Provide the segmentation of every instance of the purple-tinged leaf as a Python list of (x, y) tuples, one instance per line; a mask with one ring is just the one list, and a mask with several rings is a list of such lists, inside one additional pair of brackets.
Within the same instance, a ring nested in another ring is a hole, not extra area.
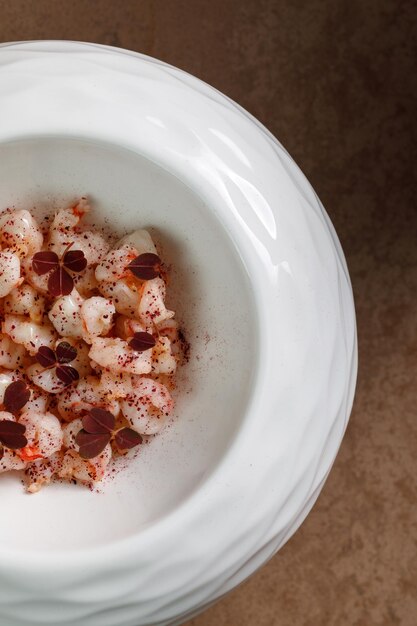
[(14, 414), (21, 410), (24, 406), (30, 399), (30, 390), (27, 384), (23, 380), (19, 380), (9, 384), (5, 391), (3, 402), (5, 409), (10, 413)]
[(141, 435), (134, 430), (130, 428), (123, 428), (115, 433), (115, 441), (117, 448), (121, 451), (130, 449), (142, 443), (143, 439)]
[(58, 267), (59, 265), (59, 259), (58, 255), (54, 252), (50, 251), (42, 251), (36, 253), (32, 258), (32, 266), (35, 273), (39, 275), (43, 275)]
[(161, 271), (161, 260), (156, 254), (150, 253), (144, 253), (135, 258), (129, 263), (128, 268), (136, 277), (142, 280), (150, 280), (159, 276)]
[(82, 419), (83, 428), (89, 433), (99, 434), (100, 433), (111, 433), (115, 426), (115, 418), (112, 413), (104, 409), (98, 408), (92, 408)]
[(68, 365), (58, 365), (56, 368), (56, 374), (59, 379), (67, 386), (79, 380), (79, 375), (78, 371), (74, 368)]
[(56, 363), (56, 355), (54, 351), (50, 347), (46, 346), (41, 346), (38, 351), (36, 355), (36, 360), (42, 367), (46, 368), (53, 367)]
[(0, 442), (6, 447), (13, 450), (18, 449), (24, 448), (27, 444), (27, 440), (24, 434), (27, 428), (22, 424), (9, 420), (0, 420)]
[(85, 459), (91, 459), (100, 455), (110, 441), (111, 436), (110, 433), (99, 433), (95, 434), (86, 432), (84, 429), (78, 432), (75, 438), (75, 442), (79, 447), (79, 455)]
[(70, 362), (74, 360), (77, 356), (77, 349), (67, 342), (65, 341), (59, 343), (56, 349), (56, 359), (59, 364), (65, 364)]
[(154, 347), (156, 343), (154, 337), (150, 333), (144, 332), (136, 332), (130, 340), (129, 342), (129, 346), (136, 351), (141, 352), (145, 351)]
[(87, 261), (85, 257), (84, 252), (80, 250), (68, 250), (63, 257), (63, 264), (65, 268), (73, 272), (80, 272), (84, 270), (87, 266)]
[(73, 288), (74, 284), (73, 279), (63, 267), (59, 266), (52, 271), (49, 277), (48, 282), (48, 289), (50, 294), (54, 297), (64, 296), (70, 294)]

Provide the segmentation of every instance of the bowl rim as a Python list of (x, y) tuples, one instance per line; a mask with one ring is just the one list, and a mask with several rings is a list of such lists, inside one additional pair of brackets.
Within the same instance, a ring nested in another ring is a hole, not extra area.
[[(137, 564), (144, 552), (150, 554), (159, 542), (166, 546), (170, 535), (202, 520), (206, 507), (203, 502), (220, 489), (224, 491), (221, 502), (230, 497), (233, 489), (241, 496), (246, 487), (236, 475), (236, 466), (250, 447), (255, 428), (271, 429), (276, 436), (280, 430), (273, 421), (277, 405), (267, 398), (275, 378), (270, 371), (283, 372), (282, 364), (272, 348), (282, 341), (282, 334), (272, 331), (273, 321), (279, 313), (277, 295), (277, 275), (293, 280), (291, 262), (284, 259), (278, 265), (271, 260), (277, 239), (276, 225), (283, 216), (267, 200), (276, 189), (276, 182), (271, 180), (271, 166), (276, 167), (280, 177), (287, 177), (287, 197), (290, 207), (303, 202), (302, 211), (314, 214), (323, 239), (333, 251), (334, 274), (343, 313), (337, 321), (339, 329), (332, 328), (332, 342), (338, 341), (337, 332), (344, 336), (345, 348), (338, 346), (338, 357), (343, 373), (338, 379), (341, 408), (337, 418), (340, 428), (336, 437), (329, 435), (335, 415), (322, 428), (322, 448), (308, 452), (308, 470), (312, 472), (308, 480), (299, 477), (284, 484), (278, 481), (276, 502), (262, 495), (261, 515), (275, 517), (268, 532), (262, 527), (263, 539), (259, 536), (252, 538), (246, 549), (253, 549), (271, 535), (275, 538), (270, 547), (269, 556), (293, 534), (313, 504), (335, 458), (351, 409), (357, 372), (356, 326), (350, 282), (342, 250), (324, 209), (303, 175), (281, 145), (263, 125), (239, 105), (199, 79), (166, 63), (133, 51), (86, 42), (46, 41), (0, 43), (0, 77), (5, 80), (0, 110), (15, 111), (7, 128), (0, 124), (0, 142), (40, 136), (65, 136), (90, 140), (100, 136), (105, 140), (140, 152), (179, 177), (220, 213), (225, 228), (233, 237), (254, 285), (254, 297), (260, 328), (260, 351), (262, 355), (244, 421), (228, 451), (204, 484), (168, 515), (134, 535), (100, 546), (73, 551), (35, 552), (27, 554), (0, 549), (0, 572), (74, 574), (82, 570), (86, 576), (99, 568), (124, 566)], [(136, 118), (132, 111), (138, 93), (143, 93), (141, 82), (152, 85), (159, 98), (171, 92), (177, 108), (167, 114), (176, 134), (172, 143), (179, 142), (178, 153), (156, 154), (149, 142), (159, 136), (151, 122)], [(110, 118), (110, 110), (100, 111), (99, 119), (90, 128), (81, 118), (66, 123), (64, 111), (54, 111), (57, 93), (76, 92), (80, 101), (77, 111), (98, 112), (103, 93), (112, 94), (111, 104), (127, 115), (125, 120)], [(216, 154), (210, 143), (210, 125), (226, 138), (216, 160), (205, 173), (197, 157), (190, 174), (185, 173), (186, 155), (191, 153), (193, 137), (206, 149), (208, 157), (215, 160)], [(17, 119), (22, 106), (14, 76), (21, 78), (30, 76), (41, 82), (45, 92), (41, 94), (35, 82), (27, 80), (27, 93), (33, 94), (33, 109), (24, 121)], [(265, 467), (258, 456), (249, 480), (253, 485), (262, 481), (272, 468), (279, 470), (278, 461), (269, 459), (270, 467)], [(186, 130), (179, 117), (180, 103), (185, 96), (197, 106), (186, 122), (196, 136)], [(243, 196), (241, 203), (227, 196), (225, 181), (233, 181)], [(129, 134), (126, 118), (148, 133), (139, 141), (134, 133)], [(330, 339), (322, 348), (329, 362), (334, 350)], [(85, 89), (93, 71), (97, 71), (96, 84)], [(262, 407), (268, 413), (257, 423), (257, 407)], [(65, 86), (63, 78), (69, 76), (70, 65), (77, 70)], [(115, 85), (122, 87), (123, 99), (113, 93)], [(48, 87), (44, 79), (53, 72), (54, 80)], [(288, 506), (289, 493), (294, 493), (295, 502)], [(259, 450), (270, 453), (269, 447), (261, 443)], [(245, 510), (245, 499), (240, 499), (238, 509)], [(306, 496), (316, 494), (306, 508)], [(333, 306), (336, 296), (326, 293)], [(288, 190), (290, 184), (294, 186), (294, 194)], [(226, 210), (220, 207), (226, 198)], [(248, 536), (249, 528), (241, 534)], [(244, 570), (241, 579), (249, 574)], [(203, 178), (197, 181), (197, 173)]]

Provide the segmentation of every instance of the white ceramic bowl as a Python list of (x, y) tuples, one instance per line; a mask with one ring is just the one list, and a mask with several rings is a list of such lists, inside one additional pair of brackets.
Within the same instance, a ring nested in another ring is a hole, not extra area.
[(30, 42), (0, 46), (0, 210), (13, 205), (41, 212), (86, 193), (94, 205), (93, 220), (121, 234), (136, 227), (152, 227), (165, 259), (173, 266), (170, 302), (185, 326), (192, 347), (190, 363), (181, 370), (175, 421), (98, 493), (68, 485), (55, 484), (35, 496), (25, 496), (17, 477), (0, 477), (0, 624), (10, 626), (46, 625), (119, 626), (178, 623), (214, 601), (257, 569), (293, 534), (314, 503), (337, 453), (351, 408), (357, 368), (355, 320), (350, 281), (341, 249), (328, 217), (306, 179), (282, 147), (265, 128), (232, 101), (192, 76), (155, 60), (123, 50), (72, 42)]

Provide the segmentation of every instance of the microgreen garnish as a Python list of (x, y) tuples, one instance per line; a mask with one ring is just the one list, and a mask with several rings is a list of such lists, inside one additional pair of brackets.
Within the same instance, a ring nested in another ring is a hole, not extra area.
[(23, 448), (27, 445), (27, 440), (24, 435), (26, 428), (23, 424), (18, 423), (11, 420), (0, 420), (0, 444), (8, 448), (13, 450)]
[(67, 386), (79, 379), (79, 374), (77, 370), (69, 365), (67, 365), (77, 357), (77, 350), (67, 342), (64, 341), (59, 343), (55, 351), (47, 346), (41, 346), (36, 355), (36, 359), (39, 364), (46, 369), (56, 368), (56, 376)]
[(112, 413), (104, 409), (98, 408), (92, 408), (82, 419), (83, 429), (78, 432), (75, 438), (75, 442), (79, 447), (79, 453), (82, 458), (89, 459), (99, 456), (104, 450), (107, 444), (113, 439), (117, 447), (121, 452), (134, 447), (142, 443), (142, 438), (140, 434), (130, 428), (115, 429), (115, 418)]
[(74, 360), (77, 356), (77, 349), (73, 346), (67, 342), (64, 341), (59, 343), (56, 349), (56, 355), (58, 363), (62, 364), (66, 364)]
[[(24, 425), (14, 421), (5, 419), (7, 420), (0, 420), (0, 460), (4, 454), (4, 447), (14, 450), (26, 447), (27, 443), (27, 439), (24, 435), (26, 428)], [(7, 412), (14, 414), (20, 411), (28, 401), (30, 397), (30, 391), (26, 383), (22, 379), (9, 384), (5, 391), (3, 402), (3, 406)]]
[(111, 412), (100, 408), (93, 408), (83, 417), (82, 421), (84, 430), (91, 434), (106, 434), (110, 435), (115, 427), (115, 418)]
[(142, 280), (150, 280), (159, 276), (161, 272), (161, 259), (156, 254), (150, 253), (143, 253), (131, 261), (127, 267), (136, 277)]
[(119, 430), (115, 435), (114, 439), (118, 449), (121, 451), (130, 449), (142, 443), (143, 439), (142, 439), (141, 435), (134, 430), (130, 428), (126, 427)]
[(67, 386), (68, 386), (75, 382), (79, 380), (79, 374), (77, 370), (70, 366), (65, 365), (61, 366), (56, 366), (56, 374), (59, 379)]
[(75, 439), (76, 442), (79, 447), (79, 454), (84, 459), (91, 459), (100, 455), (104, 450), (106, 446), (110, 441), (111, 435), (107, 433), (89, 433), (84, 430), (80, 430)]
[(19, 380), (9, 384), (5, 391), (3, 402), (4, 407), (7, 412), (14, 414), (21, 410), (24, 406), (30, 399), (30, 390), (27, 384), (23, 380)]
[(136, 351), (141, 352), (145, 351), (154, 347), (156, 343), (155, 339), (150, 333), (144, 332), (136, 332), (133, 336), (128, 342), (130, 347)]
[(71, 243), (60, 258), (54, 251), (42, 251), (35, 254), (32, 259), (32, 267), (36, 274), (41, 275), (50, 273), (48, 280), (48, 290), (53, 297), (57, 297), (70, 294), (74, 286), (74, 282), (73, 278), (67, 271), (79, 273), (85, 269), (87, 265), (87, 261), (82, 250), (70, 250)]

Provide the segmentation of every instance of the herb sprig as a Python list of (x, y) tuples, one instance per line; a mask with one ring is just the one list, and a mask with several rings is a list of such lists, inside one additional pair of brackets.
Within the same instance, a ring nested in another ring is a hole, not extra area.
[[(27, 439), (25, 435), (26, 428), (24, 425), (12, 420), (4, 419), (0, 421), (0, 460), (4, 455), (4, 448), (15, 450), (23, 448), (27, 446)], [(30, 390), (27, 384), (22, 379), (9, 384), (5, 391), (3, 402), (3, 406), (6, 411), (14, 415), (22, 409), (30, 399)]]
[(70, 250), (72, 243), (68, 245), (61, 258), (54, 251), (41, 251), (36, 253), (32, 258), (32, 266), (35, 273), (39, 275), (44, 275), (49, 273), (48, 284), (48, 289), (51, 296), (56, 297), (70, 294), (74, 286), (74, 280), (67, 270), (77, 273), (82, 272), (87, 266), (87, 261), (82, 250)]
[(92, 408), (82, 419), (83, 429), (78, 432), (75, 438), (75, 442), (79, 447), (79, 453), (82, 458), (87, 459), (91, 459), (100, 455), (108, 444), (113, 440), (119, 451), (122, 452), (141, 444), (143, 440), (140, 434), (128, 427), (116, 428), (116, 421), (114, 415), (109, 411), (99, 408)]
[(55, 351), (47, 346), (41, 346), (36, 355), (36, 359), (39, 364), (46, 369), (51, 369), (55, 367), (56, 375), (65, 385), (69, 385), (78, 380), (79, 378), (79, 374), (77, 370), (68, 364), (74, 360), (77, 356), (77, 349), (69, 344), (68, 342), (63, 341), (58, 344)]

